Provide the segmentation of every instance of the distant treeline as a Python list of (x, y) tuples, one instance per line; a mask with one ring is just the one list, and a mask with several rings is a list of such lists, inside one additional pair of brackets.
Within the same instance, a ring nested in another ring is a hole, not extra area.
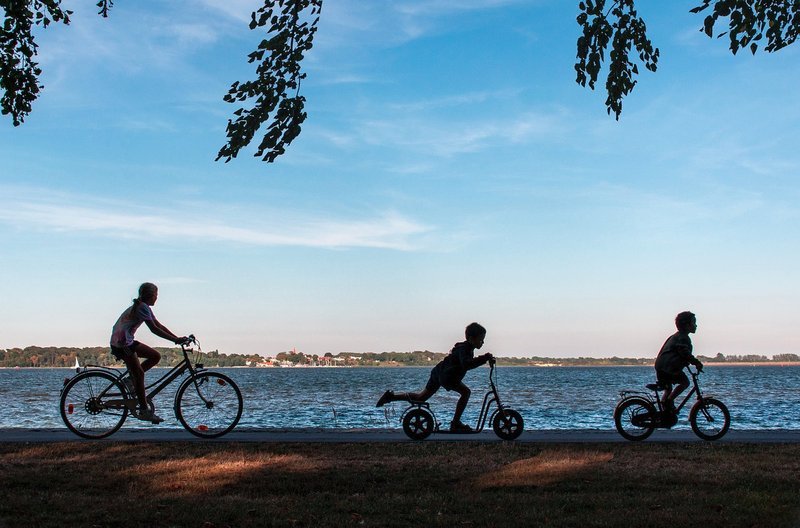
[[(210, 352), (204, 352), (201, 361), (206, 367), (233, 367), (281, 365), (368, 366), (427, 366), (436, 364), (448, 354), (428, 351), (367, 353), (344, 352), (336, 354), (310, 355), (299, 352), (279, 352), (273, 359), (258, 355), (226, 354), (215, 350)], [(121, 363), (111, 355), (108, 347), (93, 347), (83, 348), (30, 346), (23, 349), (18, 348), (0, 349), (0, 367), (74, 367), (76, 356), (81, 365), (117, 365)], [(604, 358), (583, 357), (573, 358), (536, 357), (498, 357), (498, 364), (508, 366), (613, 366), (652, 365), (655, 358), (622, 358), (618, 357)], [(770, 358), (764, 355), (724, 355), (720, 353), (713, 357), (697, 356), (703, 363), (759, 363), (800, 362), (800, 356), (796, 354), (777, 354)], [(180, 348), (157, 348), (162, 355), (161, 366), (173, 366), (182, 359)]]
[[(108, 347), (93, 347), (83, 348), (61, 347), (43, 347), (32, 346), (22, 349), (18, 348), (0, 349), (0, 367), (73, 367), (77, 356), (80, 365), (99, 365), (108, 366), (119, 365), (123, 363), (112, 356)], [(207, 366), (229, 367), (234, 366), (246, 366), (248, 361), (259, 356), (248, 356), (237, 354), (223, 354), (216, 351), (204, 352), (202, 362)], [(159, 366), (173, 366), (182, 359), (181, 348), (172, 348), (154, 347), (163, 356)]]

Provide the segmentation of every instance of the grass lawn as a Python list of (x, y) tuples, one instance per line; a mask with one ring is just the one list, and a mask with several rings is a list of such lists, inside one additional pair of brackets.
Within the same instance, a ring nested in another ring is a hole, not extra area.
[(268, 526), (507, 527), (511, 526), (598, 527), (800, 527), (800, 445), (759, 444), (538, 444), (438, 442), (382, 444), (130, 443), (72, 442), (51, 444), (0, 444), (0, 527), (191, 527), (206, 528)]

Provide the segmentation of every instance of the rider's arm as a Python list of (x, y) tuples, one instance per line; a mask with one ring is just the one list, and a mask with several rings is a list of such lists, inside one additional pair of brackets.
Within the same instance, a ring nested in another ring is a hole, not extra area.
[(152, 333), (164, 339), (169, 340), (177, 344), (184, 339), (176, 335), (167, 328), (157, 320), (154, 318), (151, 320), (146, 320), (145, 322)]
[(487, 353), (474, 357), (465, 350), (458, 354), (461, 364), (465, 370), (470, 370), (478, 367), (484, 364), (488, 361), (493, 357), (490, 353)]
[(690, 355), (690, 359), (689, 360), (692, 364), (696, 366), (698, 370), (703, 370), (703, 365), (701, 361), (692, 355)]

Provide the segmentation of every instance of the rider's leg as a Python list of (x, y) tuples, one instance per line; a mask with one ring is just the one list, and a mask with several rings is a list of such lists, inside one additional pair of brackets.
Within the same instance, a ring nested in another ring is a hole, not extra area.
[(145, 395), (144, 375), (144, 371), (140, 362), (136, 354), (131, 354), (123, 358), (123, 359), (129, 372), (129, 376), (133, 379), (136, 393), (137, 399), (141, 408), (146, 408), (147, 406)]
[(429, 390), (427, 387), (418, 392), (395, 393), (389, 390), (383, 395), (379, 401), (377, 406), (381, 406), (387, 403), (395, 401), (422, 402), (426, 401), (436, 392)]
[(161, 356), (159, 352), (148, 346), (137, 342), (135, 350), (137, 356), (146, 360), (141, 363), (142, 371), (145, 372), (149, 370), (159, 363)]
[(471, 394), (471, 390), (462, 382), (458, 383), (460, 384), (450, 389), (459, 393), (460, 396), (456, 406), (452, 422), (455, 423), (461, 423), (461, 417), (466, 407), (469, 400)]
[(437, 391), (431, 390), (427, 387), (418, 392), (413, 392), (403, 393), (396, 395), (400, 400), (414, 401), (418, 401), (422, 402), (426, 401)]
[[(159, 362), (161, 357), (160, 353), (148, 346), (135, 341), (133, 349), (135, 353), (131, 355), (134, 361), (126, 361), (131, 377), (134, 381), (137, 397), (139, 404), (139, 418), (150, 421), (156, 425), (164, 420), (151, 410), (146, 398), (145, 371), (149, 370)], [(139, 357), (145, 358), (145, 362), (139, 363)]]
[(432, 369), (428, 382), (425, 388), (419, 392), (395, 393), (389, 389), (381, 396), (376, 404), (376, 407), (381, 407), (387, 403), (395, 401), (418, 401), (423, 402), (430, 398), (441, 386), (439, 378), (439, 364)]
[(665, 393), (664, 399), (668, 409), (675, 409), (675, 401), (682, 392), (688, 388), (689, 384), (689, 380), (683, 372), (680, 372), (678, 376), (676, 374), (673, 380), (675, 384), (669, 393)]
[(688, 382), (684, 383), (682, 382), (675, 385), (668, 397), (668, 400), (672, 407), (674, 407), (674, 403), (677, 398), (684, 390), (688, 388), (689, 384)]

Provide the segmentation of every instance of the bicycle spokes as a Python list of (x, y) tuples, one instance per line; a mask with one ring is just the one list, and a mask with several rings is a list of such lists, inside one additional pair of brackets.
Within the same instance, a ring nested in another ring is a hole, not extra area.
[(112, 400), (107, 400), (105, 396), (116, 396), (122, 392), (117, 380), (110, 374), (99, 371), (90, 371), (79, 375), (74, 378), (65, 386), (60, 399), (60, 408), (61, 416), (68, 428), (80, 436), (87, 438), (102, 438), (111, 434), (120, 428), (127, 415), (127, 408), (115, 408), (109, 404)]
[(243, 407), (241, 394), (234, 382), (222, 374), (208, 371), (200, 373), (180, 388), (176, 396), (176, 413), (179, 420), (185, 428), (197, 436), (206, 437), (213, 437), (220, 436), (231, 430), (238, 423)]

